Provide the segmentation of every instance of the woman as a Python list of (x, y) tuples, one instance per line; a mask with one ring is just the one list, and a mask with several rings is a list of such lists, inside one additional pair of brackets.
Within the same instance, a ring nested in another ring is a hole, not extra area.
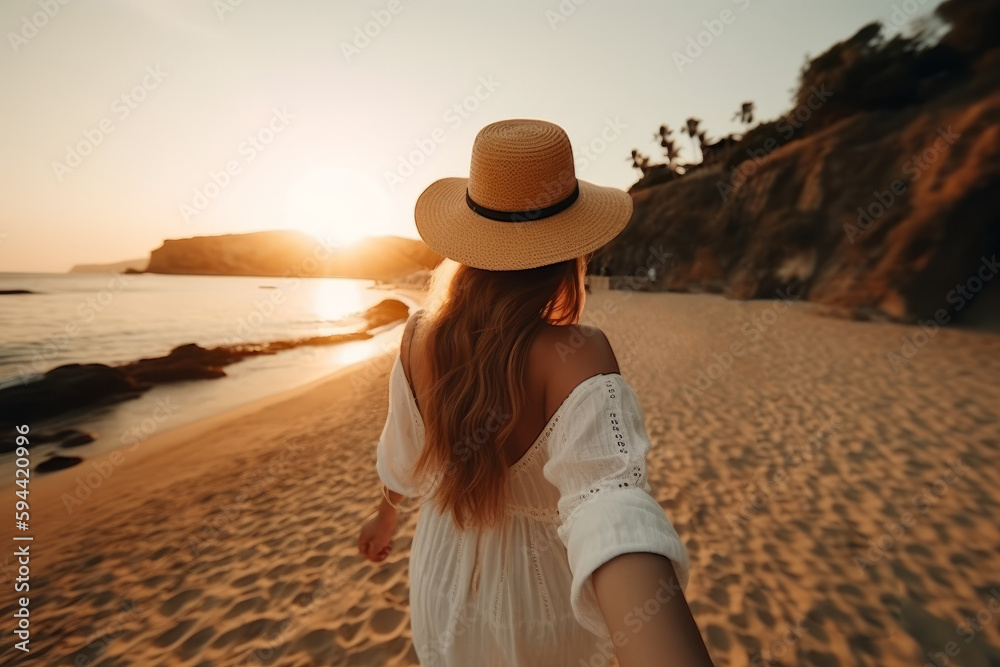
[(570, 141), (560, 126), (537, 120), (507, 120), (485, 126), (475, 138), (469, 178), (446, 178), (433, 183), (419, 197), (414, 214), (419, 233), (430, 248), (446, 258), (433, 276), (428, 306), (409, 317), (390, 379), (389, 412), (377, 449), (377, 471), (384, 485), (381, 506), (360, 529), (359, 552), (376, 563), (388, 556), (403, 497), (423, 500), (410, 554), (410, 604), (414, 646), (422, 665), (605, 665), (615, 653), (621, 665), (712, 665), (683, 594), (690, 566), (686, 549), (652, 494), (646, 478), (646, 453), (650, 446), (637, 396), (621, 375), (609, 341), (599, 329), (578, 324), (585, 300), (584, 278), (591, 255), (623, 230), (632, 214), (629, 194), (577, 180)]

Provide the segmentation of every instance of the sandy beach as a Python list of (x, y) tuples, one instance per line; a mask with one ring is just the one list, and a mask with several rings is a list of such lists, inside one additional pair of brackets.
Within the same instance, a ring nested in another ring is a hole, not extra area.
[[(991, 665), (1000, 660), (1000, 536), (995, 519), (1000, 497), (1000, 382), (1000, 336), (957, 329), (923, 333), (918, 327), (820, 317), (798, 303), (730, 301), (718, 296), (596, 290), (589, 296), (585, 321), (606, 331), (625, 377), (640, 396), (652, 445), (649, 474), (654, 493), (690, 550), (692, 568), (687, 597), (717, 665), (924, 665), (935, 654), (961, 665)], [(134, 446), (31, 481), (30, 655), (16, 650), (10, 632), (0, 652), (2, 664), (123, 666), (334, 665), (415, 665), (408, 612), (408, 552), (418, 514), (403, 514), (390, 558), (376, 566), (356, 553), (357, 528), (380, 500), (374, 449), (385, 419), (391, 351), (306, 387), (150, 438)], [(6, 548), (0, 608), (9, 625), (15, 607), (13, 547)], [(3, 482), (12, 503), (11, 479)]]

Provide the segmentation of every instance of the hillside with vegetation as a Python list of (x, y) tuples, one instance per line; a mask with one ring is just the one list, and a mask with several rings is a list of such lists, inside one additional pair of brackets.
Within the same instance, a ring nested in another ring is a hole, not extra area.
[(657, 290), (718, 292), (737, 299), (776, 298), (780, 289), (822, 306), (831, 313), (863, 319), (924, 320), (975, 323), (998, 309), (996, 255), (1000, 250), (1000, 2), (992, 0), (947, 0), (905, 33), (888, 38), (884, 26), (873, 22), (809, 61), (802, 68), (792, 108), (777, 119), (753, 124), (753, 102), (743, 102), (736, 114), (749, 128), (741, 135), (710, 141), (697, 118), (689, 118), (681, 130), (703, 156), (698, 164), (678, 164), (679, 140), (665, 124), (657, 135), (665, 160), (657, 165), (636, 149), (631, 158), (643, 176), (631, 189), (636, 213), (627, 230), (598, 254), (592, 267), (596, 274), (631, 275), (648, 267), (652, 248), (674, 253), (646, 285)]

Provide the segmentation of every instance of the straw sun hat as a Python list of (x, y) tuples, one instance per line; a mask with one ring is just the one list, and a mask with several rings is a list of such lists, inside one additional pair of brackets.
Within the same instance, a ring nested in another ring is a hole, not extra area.
[(632, 215), (632, 197), (622, 189), (599, 186), (576, 178), (572, 146), (564, 129), (552, 123), (533, 119), (509, 119), (486, 125), (475, 138), (468, 178), (443, 178), (429, 185), (418, 198), (415, 209), (415, 222), (421, 238), (436, 253), (475, 268), (498, 271), (528, 269), (579, 257), (606, 245), (626, 227)]

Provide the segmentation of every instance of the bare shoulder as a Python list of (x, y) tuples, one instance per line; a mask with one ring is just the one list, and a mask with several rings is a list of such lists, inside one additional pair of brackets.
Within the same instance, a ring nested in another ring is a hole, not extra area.
[(620, 373), (619, 365), (610, 342), (604, 332), (598, 327), (578, 324), (565, 326), (547, 326), (536, 339), (531, 352), (531, 365), (538, 382), (544, 383), (545, 389), (547, 414), (551, 414), (580, 383), (595, 375), (603, 374)]
[(422, 310), (421, 308), (410, 313), (407, 318), (400, 341), (400, 347), (399, 354), (402, 360), (405, 370), (409, 368), (409, 354), (411, 346), (411, 342), (415, 333), (415, 327)]

